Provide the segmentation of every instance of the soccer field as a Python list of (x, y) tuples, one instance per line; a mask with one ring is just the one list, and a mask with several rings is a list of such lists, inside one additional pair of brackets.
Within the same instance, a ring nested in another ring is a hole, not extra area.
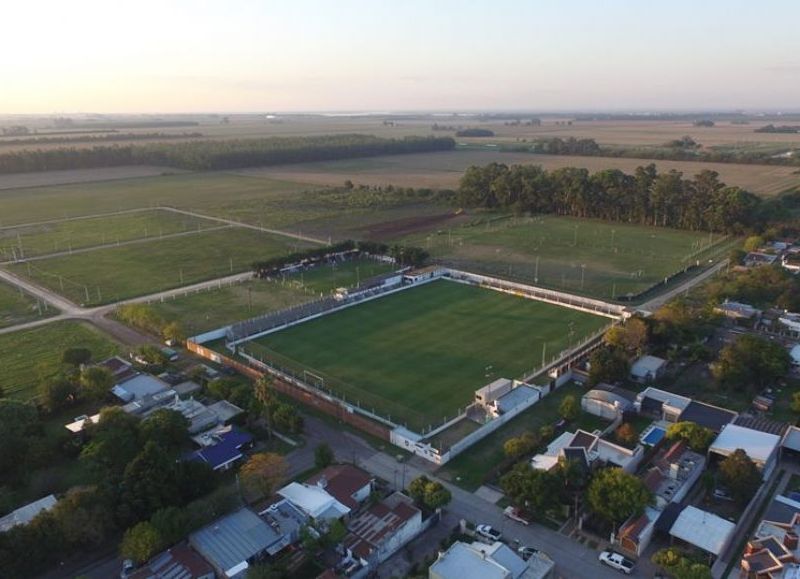
[(403, 291), (268, 335), (244, 346), (244, 350), (297, 371), (308, 370), (307, 380), (319, 383), (323, 377), (325, 388), (346, 399), (418, 431), (437, 425), (454, 416), (472, 401), (475, 390), (499, 377), (516, 378), (540, 365), (544, 349), (548, 359), (609, 323), (606, 318), (450, 281), (437, 281), (420, 287)]

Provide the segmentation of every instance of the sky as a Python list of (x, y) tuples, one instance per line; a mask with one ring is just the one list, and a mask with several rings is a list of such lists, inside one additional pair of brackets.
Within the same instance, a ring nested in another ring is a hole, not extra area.
[(4, 24), (0, 44), (0, 114), (74, 113), (81, 112), (116, 113), (475, 110), (571, 111), (580, 110), (800, 110), (800, 2), (793, 0), (326, 0), (5, 0), (2, 11)]

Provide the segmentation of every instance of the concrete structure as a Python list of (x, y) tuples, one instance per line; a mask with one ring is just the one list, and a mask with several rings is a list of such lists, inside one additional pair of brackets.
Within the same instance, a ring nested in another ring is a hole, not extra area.
[(309, 517), (323, 523), (329, 521), (337, 520), (349, 515), (351, 509), (337, 500), (322, 488), (318, 486), (293, 482), (276, 491), (278, 495), (290, 501)]
[[(254, 563), (276, 554), (298, 538), (300, 524), (297, 519), (289, 516), (284, 519), (263, 518), (248, 508), (243, 508), (218, 520), (190, 535), (189, 543), (214, 569), (221, 579), (243, 579), (249, 566)], [(293, 507), (284, 505), (288, 510)], [(283, 528), (280, 521), (284, 522)]]
[(338, 501), (352, 510), (356, 510), (362, 503), (368, 499), (372, 491), (374, 478), (369, 473), (351, 465), (332, 465), (306, 480), (306, 484), (318, 486)]
[(469, 544), (458, 541), (445, 552), (440, 554), (438, 559), (429, 569), (429, 579), (545, 579), (553, 576), (554, 564), (545, 557), (537, 556), (526, 562), (504, 544), (499, 542), (489, 545), (477, 542)]
[(357, 568), (362, 572), (368, 569), (374, 569), (414, 538), (422, 531), (422, 513), (405, 494), (396, 492), (352, 519), (348, 525), (348, 533), (342, 543), (346, 553), (345, 557), (339, 567), (346, 569), (347, 576), (352, 576)]
[(122, 401), (126, 403), (137, 401), (156, 394), (164, 392), (170, 389), (169, 384), (152, 375), (146, 374), (138, 374), (116, 384), (112, 389), (112, 393)]
[(690, 398), (652, 387), (648, 387), (637, 395), (634, 405), (637, 413), (648, 416), (671, 423), (678, 422), (682, 414), (692, 401)]
[(157, 555), (146, 564), (127, 576), (127, 579), (215, 579), (214, 569), (196, 553), (185, 544), (181, 544)]
[(621, 416), (625, 412), (633, 409), (636, 395), (631, 391), (604, 383), (600, 383), (582, 397), (581, 402), (582, 409), (586, 412), (605, 419), (613, 420)]
[(726, 520), (712, 513), (702, 510), (690, 505), (685, 507), (678, 516), (669, 533), (672, 537), (698, 548), (716, 557), (720, 555), (730, 542), (734, 535), (736, 524)]
[(504, 378), (499, 378), (475, 391), (475, 402), (487, 408), (493, 405), (496, 400), (508, 393), (512, 391), (513, 385), (511, 380)]
[(23, 526), (29, 524), (36, 516), (45, 511), (51, 510), (58, 502), (55, 496), (51, 494), (17, 509), (6, 515), (0, 519), (0, 533), (6, 532), (17, 526)]
[(770, 476), (777, 463), (782, 437), (776, 434), (772, 434), (733, 424), (725, 426), (709, 448), (709, 456), (727, 457), (732, 454), (738, 449), (742, 449), (755, 464), (759, 467), (765, 480)]
[(632, 365), (630, 371), (630, 378), (635, 381), (644, 384), (654, 381), (664, 374), (666, 369), (667, 361), (661, 358), (655, 356), (645, 355), (636, 360)]

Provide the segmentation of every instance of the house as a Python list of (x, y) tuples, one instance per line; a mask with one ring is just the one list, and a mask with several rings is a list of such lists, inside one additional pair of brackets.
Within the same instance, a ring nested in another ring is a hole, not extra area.
[(724, 426), (734, 421), (738, 416), (736, 412), (723, 408), (693, 400), (684, 408), (679, 417), (680, 421), (692, 422), (709, 429), (716, 433), (720, 432)]
[(650, 543), (655, 529), (655, 525), (661, 513), (660, 511), (651, 507), (647, 507), (641, 516), (629, 518), (621, 527), (617, 537), (617, 545), (622, 551), (637, 557), (641, 556)]
[(669, 503), (682, 501), (700, 477), (704, 470), (706, 461), (705, 457), (689, 449), (685, 441), (678, 441), (665, 450), (661, 451), (654, 460), (654, 465), (645, 476), (644, 481), (646, 487), (654, 493), (657, 508), (662, 509)]
[(672, 423), (679, 421), (685, 409), (689, 406), (692, 401), (690, 398), (652, 387), (648, 387), (637, 395), (634, 406), (637, 413)]
[(226, 401), (220, 401), (207, 406), (192, 398), (182, 400), (176, 390), (170, 389), (146, 396), (141, 399), (135, 400), (123, 406), (123, 410), (128, 413), (145, 418), (162, 409), (172, 410), (181, 414), (189, 421), (189, 433), (193, 435), (203, 432), (221, 424), (225, 424), (235, 417), (243, 413), (242, 409)]
[(661, 377), (666, 370), (667, 365), (667, 361), (658, 357), (649, 355), (645, 355), (636, 360), (632, 365), (630, 371), (630, 378), (635, 381), (643, 384), (652, 382)]
[(127, 575), (127, 579), (215, 579), (214, 569), (199, 555), (193, 551), (185, 543), (174, 547), (157, 555), (142, 567)]
[(156, 377), (149, 374), (140, 373), (119, 382), (111, 389), (112, 393), (125, 403), (141, 400), (149, 396), (164, 392), (170, 389), (169, 385), (165, 382)]
[(351, 509), (337, 500), (324, 489), (317, 485), (311, 485), (293, 482), (276, 491), (278, 495), (290, 501), (298, 508), (309, 517), (321, 522), (337, 520), (349, 515)]
[(631, 391), (604, 383), (600, 383), (582, 397), (581, 402), (581, 406), (584, 411), (599, 417), (612, 420), (633, 409), (636, 395)]
[(781, 325), (783, 330), (793, 335), (800, 336), (800, 314), (796, 313), (784, 312), (778, 319), (778, 323)]
[(445, 270), (438, 266), (432, 265), (421, 268), (414, 269), (403, 274), (404, 281), (413, 284), (440, 277), (445, 274)]
[(743, 260), (744, 266), (750, 268), (774, 264), (778, 257), (776, 254), (771, 254), (754, 251), (746, 254)]
[(794, 579), (800, 575), (800, 549), (798, 549), (798, 537), (800, 537), (800, 502), (778, 494), (772, 501), (765, 511), (762, 519), (757, 527), (753, 537), (747, 544), (740, 565), (741, 569), (749, 577), (783, 579)]
[(370, 568), (374, 569), (414, 538), (422, 531), (422, 513), (405, 494), (396, 492), (352, 519), (348, 525), (348, 533), (342, 543), (346, 556), (341, 567), (346, 568), (348, 576), (352, 575), (356, 569), (363, 570)]
[(374, 479), (370, 474), (354, 466), (345, 464), (346, 465), (332, 465), (326, 468), (321, 472), (307, 479), (306, 484), (319, 486), (335, 499), (352, 510), (358, 509), (359, 505), (368, 499), (372, 491)]
[(800, 456), (800, 429), (796, 426), (790, 426), (786, 431), (781, 442), (782, 454), (782, 459), (793, 459), (796, 461)]
[(38, 500), (19, 508), (0, 518), (0, 533), (6, 532), (17, 526), (23, 526), (29, 524), (36, 516), (45, 511), (53, 509), (58, 502), (55, 496), (51, 494)]
[(251, 435), (233, 426), (226, 426), (212, 431), (203, 435), (201, 439), (204, 443), (203, 448), (192, 453), (188, 456), (188, 460), (193, 460), (207, 464), (215, 471), (226, 471), (237, 462), (244, 458), (244, 451), (252, 447), (254, 439)]
[(478, 542), (469, 544), (457, 540), (445, 553), (440, 553), (438, 558), (429, 569), (429, 579), (545, 579), (553, 576), (555, 564), (545, 554), (537, 553), (526, 562), (507, 546), (499, 541), (489, 545)]
[(676, 539), (699, 549), (715, 557), (719, 556), (726, 548), (734, 536), (736, 524), (711, 513), (690, 505), (682, 509), (669, 532), (670, 536)]
[(791, 363), (794, 368), (800, 368), (800, 344), (795, 344), (791, 349), (789, 353)]
[(780, 435), (763, 432), (734, 424), (727, 424), (722, 430), (709, 448), (709, 457), (723, 458), (732, 454), (738, 449), (742, 449), (753, 462), (759, 467), (765, 480), (770, 476), (777, 463), (782, 438)]
[(486, 408), (490, 407), (498, 399), (511, 391), (513, 387), (513, 382), (509, 379), (503, 378), (499, 378), (475, 391), (475, 402)]
[(762, 311), (748, 304), (734, 301), (725, 300), (722, 304), (714, 307), (714, 312), (718, 313), (731, 320), (737, 321), (742, 320), (747, 321), (757, 319), (761, 317)]
[[(218, 577), (225, 579), (243, 579), (250, 564), (274, 555), (296, 540), (299, 535), (300, 523), (290, 515), (286, 519), (290, 524), (288, 529), (281, 526), (280, 520), (273, 518), (263, 518), (245, 506), (235, 512), (223, 517), (189, 536), (189, 543), (214, 569)], [(283, 509), (292, 509), (291, 505), (283, 505)]]
[(800, 273), (800, 253), (790, 253), (783, 256), (781, 262), (781, 266), (788, 271), (792, 273), (796, 274)]
[(138, 373), (132, 365), (126, 360), (118, 356), (114, 356), (99, 363), (97, 365), (106, 369), (110, 372), (115, 384), (120, 383), (134, 376)]
[(619, 467), (630, 473), (635, 471), (643, 456), (643, 448), (639, 446), (632, 450), (618, 445), (604, 439), (597, 435), (579, 429), (576, 433), (565, 432), (549, 445), (545, 453), (534, 456), (531, 462), (532, 468), (539, 470), (550, 470), (555, 467), (561, 458), (577, 462), (587, 467), (606, 466), (612, 466)]

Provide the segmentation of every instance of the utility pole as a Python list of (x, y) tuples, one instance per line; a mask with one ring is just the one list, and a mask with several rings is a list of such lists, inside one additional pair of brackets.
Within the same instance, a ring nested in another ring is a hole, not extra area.
[(539, 264), (540, 256), (536, 255), (535, 268), (535, 273), (534, 280), (535, 278), (535, 283), (538, 283), (539, 279), (538, 275), (539, 269)]

